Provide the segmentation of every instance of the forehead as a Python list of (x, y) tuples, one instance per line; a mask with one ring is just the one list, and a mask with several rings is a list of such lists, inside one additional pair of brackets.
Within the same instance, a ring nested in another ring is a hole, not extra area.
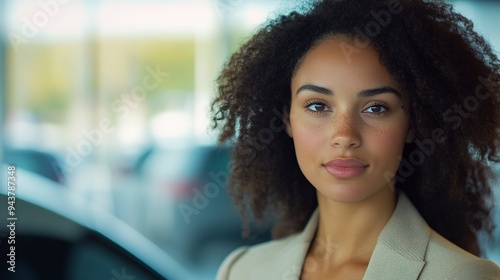
[(399, 88), (397, 84), (386, 68), (380, 61), (379, 53), (375, 49), (369, 45), (363, 48), (356, 47), (352, 40), (342, 37), (335, 37), (322, 40), (311, 48), (304, 56), (301, 60), (292, 79), (292, 88), (296, 88), (307, 83), (317, 84), (321, 86), (326, 86), (333, 90), (340, 89), (348, 87), (354, 90), (361, 90), (366, 88), (382, 86), (391, 86)]

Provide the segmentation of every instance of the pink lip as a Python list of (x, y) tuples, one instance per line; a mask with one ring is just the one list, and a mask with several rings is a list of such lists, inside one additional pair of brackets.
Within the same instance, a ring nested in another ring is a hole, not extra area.
[(368, 166), (369, 165), (360, 160), (352, 158), (338, 158), (324, 164), (325, 167), (330, 174), (340, 179), (347, 179), (355, 177), (359, 175), (365, 171)]

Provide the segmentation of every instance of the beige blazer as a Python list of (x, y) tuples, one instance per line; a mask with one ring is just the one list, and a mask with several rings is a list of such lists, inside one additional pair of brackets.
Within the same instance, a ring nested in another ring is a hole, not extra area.
[[(363, 279), (368, 280), (412, 280), (416, 279), (427, 280), (465, 279), (469, 280), (486, 279), (500, 279), (500, 268), (491, 261), (474, 256), (450, 242), (430, 228), (406, 196), (401, 194), (396, 208), (391, 218), (380, 234), (373, 253)], [(317, 209), (313, 214), (302, 232), (280, 239), (248, 247), (241, 247), (232, 252), (224, 261), (220, 267), (216, 279), (221, 280), (243, 280), (247, 279), (258, 280), (299, 280), (306, 254), (317, 229), (319, 213)], [(304, 269), (314, 269), (314, 263)]]

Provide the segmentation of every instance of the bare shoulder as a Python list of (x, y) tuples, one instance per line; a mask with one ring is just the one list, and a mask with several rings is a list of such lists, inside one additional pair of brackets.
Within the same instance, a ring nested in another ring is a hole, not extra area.
[(500, 268), (494, 263), (489, 260), (478, 257), (464, 250), (446, 239), (432, 230), (426, 254), (425, 265), (420, 278), (425, 279), (473, 280), (480, 279), (500, 279)]

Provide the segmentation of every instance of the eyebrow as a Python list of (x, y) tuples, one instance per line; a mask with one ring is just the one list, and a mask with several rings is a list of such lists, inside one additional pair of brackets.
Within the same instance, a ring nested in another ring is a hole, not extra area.
[[(390, 93), (394, 94), (398, 97), (401, 98), (402, 96), (400, 92), (393, 88), (389, 86), (381, 86), (383, 87), (378, 87), (369, 89), (365, 89), (357, 93), (358, 98), (359, 97), (369, 97), (385, 93)], [(307, 84), (302, 86), (297, 90), (296, 95), (303, 91), (310, 91), (322, 94), (329, 95), (334, 95), (333, 91), (327, 88), (322, 87), (310, 84)]]

